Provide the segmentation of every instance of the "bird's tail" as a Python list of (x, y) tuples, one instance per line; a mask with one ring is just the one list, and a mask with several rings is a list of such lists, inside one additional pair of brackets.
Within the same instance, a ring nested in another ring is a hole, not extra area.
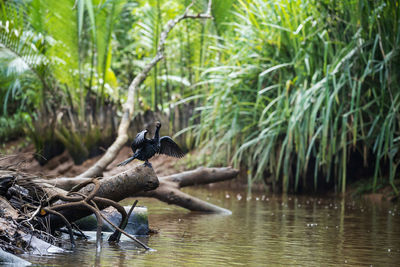
[(134, 156), (131, 157), (122, 162), (117, 165), (118, 166), (123, 166), (134, 160), (136, 157)]

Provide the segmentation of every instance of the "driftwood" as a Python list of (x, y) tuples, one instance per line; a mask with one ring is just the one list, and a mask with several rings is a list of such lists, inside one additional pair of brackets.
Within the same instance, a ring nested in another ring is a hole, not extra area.
[[(142, 191), (129, 195), (133, 197), (151, 197), (156, 198), (169, 204), (174, 204), (185, 208), (194, 211), (231, 214), (229, 210), (222, 208), (189, 195), (179, 190), (180, 188), (190, 186), (213, 183), (227, 180), (235, 178), (238, 174), (237, 170), (229, 167), (221, 168), (209, 168), (201, 167), (193, 170), (159, 178), (159, 185), (155, 190), (149, 191)], [(67, 191), (72, 189), (75, 186), (81, 183), (86, 182), (91, 180), (91, 178), (56, 178), (58, 179), (46, 180), (37, 180), (37, 182), (45, 182), (52, 185)], [(116, 200), (111, 193), (108, 197), (114, 200)]]
[(158, 199), (169, 204), (174, 204), (183, 207), (192, 211), (209, 212), (218, 213), (231, 214), (231, 211), (212, 204), (180, 191), (180, 188), (190, 186), (213, 183), (233, 179), (238, 175), (238, 171), (229, 167), (223, 168), (207, 168), (201, 167), (195, 170), (188, 171), (160, 178), (160, 183), (159, 187), (151, 191), (138, 193), (137, 196), (158, 198)]
[[(144, 191), (152, 190), (158, 187), (159, 183), (158, 179), (152, 168), (150, 168), (143, 166), (137, 166), (137, 167), (116, 175), (99, 179), (98, 185), (92, 198), (100, 210), (103, 209), (113, 204), (106, 200), (117, 202), (129, 197), (133, 196), (138, 193)], [(53, 198), (57, 196), (63, 196), (59, 199), (64, 200), (68, 193), (66, 190), (58, 187), (57, 179), (50, 180), (38, 179), (32, 181), (43, 186), (49, 198)], [(65, 208), (63, 205), (61, 208), (57, 208), (57, 211), (65, 217), (69, 222), (73, 222), (94, 212), (89, 208), (85, 208), (78, 205), (73, 208)], [(65, 221), (59, 215), (55, 214), (55, 215), (50, 216), (50, 229), (56, 229), (65, 225)], [(95, 184), (88, 184), (77, 192), (81, 195), (90, 196), (95, 187)], [(93, 180), (91, 178), (87, 179), (76, 179), (81, 183), (75, 184), (78, 185), (84, 183), (89, 183)], [(81, 198), (77, 198), (77, 202), (82, 200)], [(72, 199), (71, 197), (66, 199)], [(68, 191), (72, 189), (71, 187)]]
[[(117, 231), (113, 236), (117, 237), (108, 241), (117, 242), (119, 238), (118, 231), (135, 241), (148, 251), (149, 247), (124, 231), (125, 221), (127, 214), (124, 208), (116, 202), (140, 192), (155, 189), (159, 184), (158, 179), (153, 169), (143, 166), (137, 166), (137, 167), (113, 176), (100, 179), (90, 179), (77, 185), (69, 191), (66, 191), (49, 184), (45, 180), (34, 177), (30, 177), (29, 174), (8, 170), (0, 171), (1, 192), (2, 207), (6, 207), (8, 214), (1, 210), (0, 219), (0, 225), (2, 225), (2, 218), (10, 217), (15, 224), (11, 229), (25, 229), (23, 236), (31, 236), (34, 238), (33, 234), (44, 233), (48, 235), (61, 227), (66, 226), (70, 239), (71, 246), (75, 247), (73, 228), (73, 222), (92, 213), (96, 214), (97, 224), (97, 249), (101, 250), (101, 231), (103, 220), (109, 221), (101, 214), (100, 210), (110, 206), (115, 207), (122, 217), (121, 223), (117, 226), (109, 222)], [(6, 197), (10, 201), (11, 207), (6, 200), (2, 197)], [(4, 241), (11, 240), (7, 235)], [(50, 235), (52, 240), (54, 240), (54, 236)]]
[(212, 1), (209, 0), (206, 13), (202, 14), (201, 13), (194, 15), (190, 13), (190, 8), (194, 5), (194, 1), (188, 6), (183, 14), (168, 22), (161, 33), (156, 55), (143, 69), (134, 79), (129, 86), (128, 89), (127, 101), (123, 105), (123, 112), (124, 112), (119, 125), (117, 138), (111, 146), (107, 150), (103, 157), (99, 160), (90, 168), (78, 176), (80, 178), (101, 176), (105, 168), (114, 160), (118, 153), (128, 140), (128, 130), (134, 114), (134, 110), (135, 94), (139, 87), (146, 78), (151, 69), (161, 60), (164, 58), (164, 46), (169, 33), (174, 27), (176, 24), (185, 19), (211, 19), (211, 9)]
[(164, 177), (159, 181), (153, 169), (145, 166), (140, 165), (122, 173), (112, 176), (99, 179), (90, 178), (70, 179), (63, 178), (59, 179), (46, 180), (39, 177), (32, 177), (28, 174), (14, 171), (0, 171), (0, 177), (3, 182), (1, 195), (8, 198), (14, 207), (8, 210), (18, 211), (19, 216), (13, 215), (19, 219), (13, 221), (19, 226), (14, 229), (23, 227), (25, 232), (31, 231), (36, 235), (43, 233), (55, 238), (47, 233), (52, 232), (66, 225), (70, 239), (71, 246), (74, 246), (73, 222), (94, 212), (98, 223), (97, 232), (97, 249), (101, 250), (101, 229), (103, 220), (107, 220), (99, 211), (109, 206), (115, 207), (121, 215), (122, 219), (119, 226), (112, 224), (116, 231), (108, 241), (117, 242), (121, 233), (135, 241), (147, 250), (149, 247), (124, 231), (127, 215), (125, 209), (116, 202), (128, 197), (154, 197), (171, 204), (175, 204), (194, 211), (230, 214), (230, 211), (181, 192), (180, 188), (188, 186), (212, 183), (231, 179), (237, 176), (238, 171), (231, 168), (201, 168)]
[(97, 246), (99, 250), (101, 246), (101, 232), (102, 222), (104, 218), (99, 211), (109, 206), (116, 208), (121, 214), (122, 220), (119, 226), (113, 225), (116, 230), (111, 241), (118, 241), (121, 232), (134, 240), (146, 249), (150, 249), (147, 246), (123, 231), (124, 226), (127, 215), (125, 210), (119, 206), (116, 202), (128, 197), (153, 197), (165, 202), (181, 206), (190, 210), (195, 211), (230, 214), (229, 210), (217, 206), (194, 197), (180, 191), (181, 187), (213, 183), (231, 179), (237, 176), (238, 171), (229, 167), (225, 168), (206, 168), (202, 167), (195, 170), (183, 172), (158, 179), (152, 168), (140, 165), (125, 172), (109, 177), (99, 179), (87, 178), (81, 178), (77, 179), (69, 178), (51, 179), (53, 180), (36, 179), (31, 182), (42, 185), (41, 187), (46, 193), (48, 206), (41, 208), (44, 212), (48, 213), (43, 222), (39, 221), (39, 223), (48, 225), (54, 230), (66, 225), (70, 235), (71, 245), (74, 245), (71, 223), (92, 213), (95, 214), (98, 222), (97, 239)]

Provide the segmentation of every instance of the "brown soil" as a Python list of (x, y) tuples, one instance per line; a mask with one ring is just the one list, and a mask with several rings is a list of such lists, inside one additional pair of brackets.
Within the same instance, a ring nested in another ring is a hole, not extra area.
[[(34, 157), (35, 150), (33, 145), (23, 146), (25, 140), (19, 140), (5, 144), (0, 152), (0, 168), (10, 167), (20, 171), (46, 178), (65, 177), (74, 177), (82, 173), (94, 164), (102, 155), (87, 160), (80, 165), (75, 165), (70, 155), (65, 151), (60, 155), (53, 158), (42, 167)], [(200, 151), (192, 151), (182, 159), (178, 159), (162, 155), (157, 155), (150, 160), (157, 175), (161, 177), (191, 169), (195, 169), (201, 165), (196, 159)], [(119, 167), (116, 165), (132, 155), (131, 147), (123, 147), (115, 159), (107, 168), (104, 173), (104, 176), (110, 176), (127, 170), (137, 165), (143, 164), (142, 161), (136, 160), (125, 166)], [(247, 181), (246, 174), (242, 171), (236, 179), (205, 185), (207, 187), (238, 190), (246, 190), (247, 186)], [(261, 185), (253, 185), (252, 192), (260, 191), (264, 192), (265, 188)]]
[[(0, 168), (11, 167), (27, 173), (49, 178), (60, 177), (73, 177), (82, 173), (96, 162), (102, 155), (86, 160), (82, 165), (75, 165), (70, 155), (66, 151), (60, 155), (55, 157), (42, 167), (34, 157), (35, 150), (32, 144), (21, 148), (24, 141), (18, 140), (3, 145), (2, 153), (0, 151)], [(198, 152), (194, 151), (186, 157), (182, 159), (178, 159), (161, 155), (157, 155), (150, 160), (156, 173), (160, 177), (168, 175), (186, 170), (187, 162), (194, 158)], [(116, 158), (108, 167), (104, 172), (104, 176), (110, 176), (127, 170), (135, 166), (144, 163), (136, 160), (125, 166), (117, 167), (117, 164), (132, 155), (130, 147), (123, 147)], [(375, 202), (390, 201), (395, 201), (399, 199), (393, 194), (393, 190), (390, 186), (386, 186), (375, 193), (365, 194), (362, 197), (366, 200)], [(210, 187), (227, 188), (243, 190), (247, 187), (246, 174), (243, 172), (239, 174), (238, 178), (228, 181), (207, 185)], [(265, 187), (261, 184), (254, 184), (252, 190), (254, 192), (260, 191), (265, 192)], [(350, 185), (346, 193), (347, 196), (351, 198), (356, 188)], [(188, 169), (193, 169), (197, 167), (191, 167)]]
[(377, 203), (385, 202), (388, 201), (393, 202), (398, 201), (399, 198), (395, 194), (392, 187), (390, 186), (386, 186), (381, 189), (376, 192), (378, 193), (371, 193), (365, 194), (362, 196), (365, 200)]
[[(83, 172), (95, 163), (102, 155), (86, 160), (82, 165), (75, 165), (70, 155), (65, 151), (60, 155), (55, 157), (50, 160), (42, 167), (34, 157), (35, 153), (33, 145), (30, 145), (24, 148), (17, 148), (18, 141), (6, 144), (6, 148), (3, 150), (5, 153), (0, 160), (0, 167), (9, 167), (17, 169), (20, 171), (49, 178), (60, 177), (73, 177), (78, 175)], [(161, 155), (157, 155), (150, 160), (158, 176), (163, 176), (178, 172), (183, 170), (183, 164), (178, 161), (178, 159)], [(132, 155), (130, 147), (123, 147), (115, 160), (111, 163), (105, 171), (104, 176), (114, 175), (121, 172), (143, 163), (140, 161), (135, 161), (125, 166), (117, 167), (117, 164)]]

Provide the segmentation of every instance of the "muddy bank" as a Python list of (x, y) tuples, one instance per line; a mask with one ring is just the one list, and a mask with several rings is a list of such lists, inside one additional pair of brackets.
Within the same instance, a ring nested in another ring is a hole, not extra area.
[[(9, 154), (0, 160), (0, 168), (9, 166), (25, 172), (49, 178), (62, 177), (74, 177), (84, 172), (98, 160), (102, 155), (97, 156), (87, 160), (80, 165), (75, 165), (73, 159), (66, 151), (50, 160), (45, 165), (41, 166), (35, 158), (35, 151), (33, 145), (22, 148), (19, 147), (23, 140), (8, 142), (2, 152)], [(192, 167), (198, 152), (196, 151), (190, 151), (185, 158), (179, 160), (162, 155), (157, 155), (151, 159), (152, 164), (157, 176), (165, 176), (186, 170)], [(379, 189), (374, 194), (367, 191), (359, 192), (361, 187), (358, 183), (353, 183), (348, 185), (346, 193), (346, 197), (351, 198), (363, 198), (374, 202), (391, 201), (398, 201), (398, 197), (396, 197), (391, 186), (385, 186)], [(124, 160), (132, 154), (130, 147), (126, 146), (121, 149), (113, 162), (105, 169), (104, 176), (113, 175), (143, 163), (140, 161), (134, 161), (126, 166), (117, 167), (117, 164)], [(248, 190), (246, 169), (242, 168), (237, 179), (206, 185), (204, 187), (239, 190)], [(261, 181), (252, 184), (251, 192), (268, 192), (270, 187)], [(331, 190), (324, 193), (324, 195), (336, 195), (332, 188)]]
[[(3, 152), (7, 152), (7, 155), (0, 159), (0, 169), (10, 166), (20, 171), (36, 175), (46, 178), (67, 177), (74, 177), (82, 173), (92, 166), (97, 161), (103, 156), (101, 155), (91, 158), (85, 161), (80, 165), (75, 165), (73, 160), (67, 151), (51, 159), (43, 167), (35, 158), (35, 150), (33, 144), (22, 148), (17, 146), (25, 141), (21, 140), (17, 141), (9, 142)], [(198, 151), (190, 151), (183, 159), (179, 159), (162, 155), (156, 155), (151, 160), (154, 170), (159, 177), (166, 176), (194, 168)], [(127, 170), (143, 163), (143, 162), (136, 160), (125, 166), (118, 167), (116, 165), (132, 155), (131, 147), (125, 146), (121, 150), (113, 162), (108, 166), (104, 172), (104, 176), (111, 176)], [(238, 177), (236, 179), (209, 184), (204, 186), (209, 187), (227, 189), (235, 189), (247, 190), (247, 178), (244, 170), (240, 170)], [(253, 191), (265, 191), (264, 185), (261, 183), (253, 185)]]
[[(4, 155), (0, 160), (0, 169), (5, 169), (9, 168), (16, 169), (20, 171), (48, 178), (63, 177), (73, 177), (82, 173), (94, 164), (102, 155), (91, 158), (85, 161), (80, 165), (75, 165), (73, 160), (67, 151), (51, 159), (43, 166), (35, 159), (35, 151), (33, 145), (30, 145), (24, 148), (15, 148), (16, 143), (12, 143), (3, 151), (7, 151), (7, 155)], [(158, 176), (165, 176), (185, 169), (184, 163), (173, 158), (162, 155), (157, 155), (151, 159), (152, 165)], [(132, 153), (131, 148), (126, 146), (122, 148), (113, 162), (107, 168), (104, 173), (104, 176), (109, 176), (129, 169), (144, 163), (140, 161), (135, 161), (125, 166), (117, 167), (117, 164), (129, 157)]]

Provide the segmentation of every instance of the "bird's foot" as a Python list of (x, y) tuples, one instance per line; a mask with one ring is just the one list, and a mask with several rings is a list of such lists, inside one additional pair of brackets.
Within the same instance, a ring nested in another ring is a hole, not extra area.
[(143, 165), (147, 167), (152, 168), (152, 164), (150, 162), (146, 161), (145, 162)]

